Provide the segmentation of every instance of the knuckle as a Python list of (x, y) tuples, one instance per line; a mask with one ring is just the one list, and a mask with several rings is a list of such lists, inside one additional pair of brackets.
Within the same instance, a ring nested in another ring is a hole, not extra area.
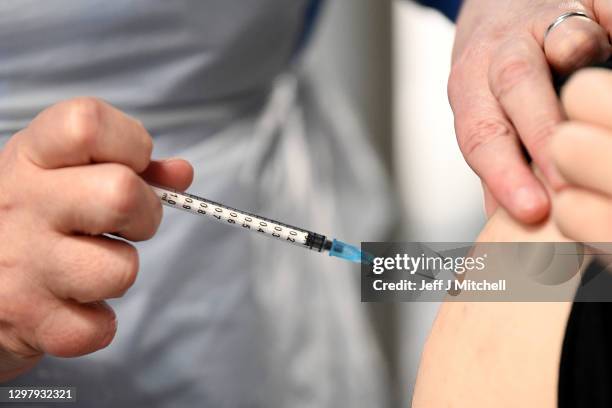
[(153, 142), (150, 136), (147, 135), (143, 139), (143, 149), (140, 161), (136, 164), (135, 169), (136, 172), (139, 173), (143, 172), (148, 167), (150, 163), (153, 150)]
[(459, 138), (459, 145), (464, 155), (468, 158), (475, 154), (484, 147), (486, 147), (497, 139), (512, 137), (513, 133), (509, 124), (502, 120), (492, 119), (481, 119), (470, 124)]
[(152, 138), (150, 137), (148, 133), (146, 133), (144, 139), (144, 158), (145, 158), (143, 166), (141, 171), (144, 171), (148, 165), (150, 161), (154, 147)]
[(68, 137), (76, 149), (89, 149), (95, 146), (96, 140), (100, 135), (102, 124), (102, 112), (103, 106), (101, 101), (97, 99), (88, 97), (74, 99), (66, 102), (65, 107), (66, 122), (67, 126), (66, 132)]
[(160, 224), (161, 224), (161, 220), (163, 211), (160, 204), (159, 209), (157, 204), (155, 204), (155, 207), (152, 212), (150, 212), (145, 221), (146, 223), (142, 232), (142, 236), (135, 240), (139, 241), (142, 240), (147, 240), (152, 238), (156, 234)]
[(140, 187), (141, 181), (137, 175), (130, 169), (124, 166), (118, 165), (115, 166), (112, 174), (107, 177), (107, 186), (108, 190), (106, 195), (107, 199), (107, 206), (120, 220), (124, 219), (136, 209), (139, 203), (138, 196), (138, 192)]
[(489, 81), (492, 90), (496, 97), (503, 96), (506, 92), (532, 75), (534, 71), (534, 65), (531, 58), (529, 45), (525, 39), (519, 38), (505, 44), (499, 49), (493, 57), (489, 70)]
[(110, 296), (115, 297), (122, 297), (133, 285), (137, 277), (139, 266), (139, 257), (136, 249), (131, 245), (127, 247), (122, 266), (118, 268), (119, 272), (116, 281), (116, 291)]
[(494, 93), (497, 98), (501, 98), (512, 88), (523, 81), (531, 75), (533, 71), (533, 66), (528, 57), (521, 53), (505, 55), (491, 65), (490, 77)]
[[(44, 352), (57, 357), (75, 357), (84, 355), (106, 347), (113, 339), (116, 332), (115, 314), (110, 310), (102, 310), (97, 307), (95, 311), (92, 310), (87, 316), (83, 316), (79, 323), (67, 324), (61, 324), (56, 320), (53, 325), (40, 330), (37, 334), (39, 344)], [(88, 307), (86, 304), (79, 307)], [(95, 303), (90, 305), (95, 307)]]
[(88, 349), (90, 349), (91, 338), (91, 334), (66, 325), (63, 331), (53, 330), (45, 330), (40, 333), (38, 340), (44, 353), (59, 357), (72, 357), (85, 354)]
[(143, 134), (144, 135), (143, 140), (144, 150), (147, 154), (148, 157), (150, 157), (152, 153), (153, 149), (153, 141), (144, 125), (140, 120), (136, 120), (137, 125), (140, 129), (142, 135)]
[(136, 124), (138, 130), (138, 134), (141, 135), (141, 145), (142, 147), (139, 155), (139, 159), (135, 166), (135, 171), (139, 173), (145, 170), (148, 166), (150, 162), (154, 146), (153, 140), (146, 129), (141, 121), (136, 119), (133, 119)]
[(153, 208), (150, 219), (150, 227), (147, 234), (147, 238), (152, 238), (156, 233), (161, 223), (163, 214), (163, 209), (160, 201), (156, 196), (153, 202)]
[(12, 324), (3, 320), (0, 324), (0, 358), (6, 359), (9, 355), (21, 360), (27, 360), (40, 357), (42, 353), (27, 342), (23, 340), (21, 335), (19, 334), (19, 330)]

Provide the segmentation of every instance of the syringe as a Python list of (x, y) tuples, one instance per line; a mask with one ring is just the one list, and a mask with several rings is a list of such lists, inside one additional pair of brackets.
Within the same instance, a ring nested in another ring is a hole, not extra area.
[(296, 245), (303, 248), (320, 252), (329, 252), (329, 255), (358, 263), (362, 263), (362, 252), (358, 248), (335, 239), (329, 240), (323, 235), (243, 211), (190, 194), (184, 192), (180, 192), (157, 186), (151, 186), (164, 205), (202, 216), (239, 228), (256, 232), (262, 235)]

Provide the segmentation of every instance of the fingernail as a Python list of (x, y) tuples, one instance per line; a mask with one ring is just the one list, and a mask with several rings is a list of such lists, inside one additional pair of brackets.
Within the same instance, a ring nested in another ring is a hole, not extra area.
[(530, 187), (521, 187), (514, 192), (513, 197), (513, 201), (514, 207), (519, 214), (518, 215), (527, 222), (533, 222), (538, 221), (544, 217), (547, 213), (546, 204), (548, 200), (547, 196), (542, 190)]

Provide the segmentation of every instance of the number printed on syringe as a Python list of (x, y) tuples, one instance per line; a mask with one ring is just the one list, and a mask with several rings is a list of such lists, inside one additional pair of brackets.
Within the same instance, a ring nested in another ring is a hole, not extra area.
[(332, 256), (360, 264), (364, 259), (361, 250), (357, 247), (335, 239), (329, 239), (324, 235), (240, 210), (184, 192), (179, 192), (161, 187), (151, 185), (155, 193), (165, 205), (197, 215), (208, 217), (222, 223), (227, 224), (246, 230), (253, 231), (261, 235), (273, 238), (280, 241), (290, 243), (309, 250), (319, 252), (325, 252)]
[(160, 189), (160, 197), (162, 201), (178, 209), (204, 216), (238, 227), (255, 231), (277, 239), (298, 245), (306, 245), (308, 235), (308, 231), (302, 231), (249, 214), (244, 213), (235, 209), (222, 206), (216, 203), (193, 196), (179, 193), (172, 193)]

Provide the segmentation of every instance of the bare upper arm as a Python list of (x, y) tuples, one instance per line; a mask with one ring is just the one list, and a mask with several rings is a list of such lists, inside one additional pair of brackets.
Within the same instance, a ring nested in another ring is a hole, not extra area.
[[(566, 323), (572, 303), (448, 303), (442, 305), (423, 352), (412, 406), (429, 408), (442, 407), (508, 407), (525, 406), (556, 407), (559, 364)], [(522, 227), (501, 211), (491, 219), (479, 240), (484, 242), (501, 241), (560, 241), (565, 239), (549, 224), (536, 227)]]

